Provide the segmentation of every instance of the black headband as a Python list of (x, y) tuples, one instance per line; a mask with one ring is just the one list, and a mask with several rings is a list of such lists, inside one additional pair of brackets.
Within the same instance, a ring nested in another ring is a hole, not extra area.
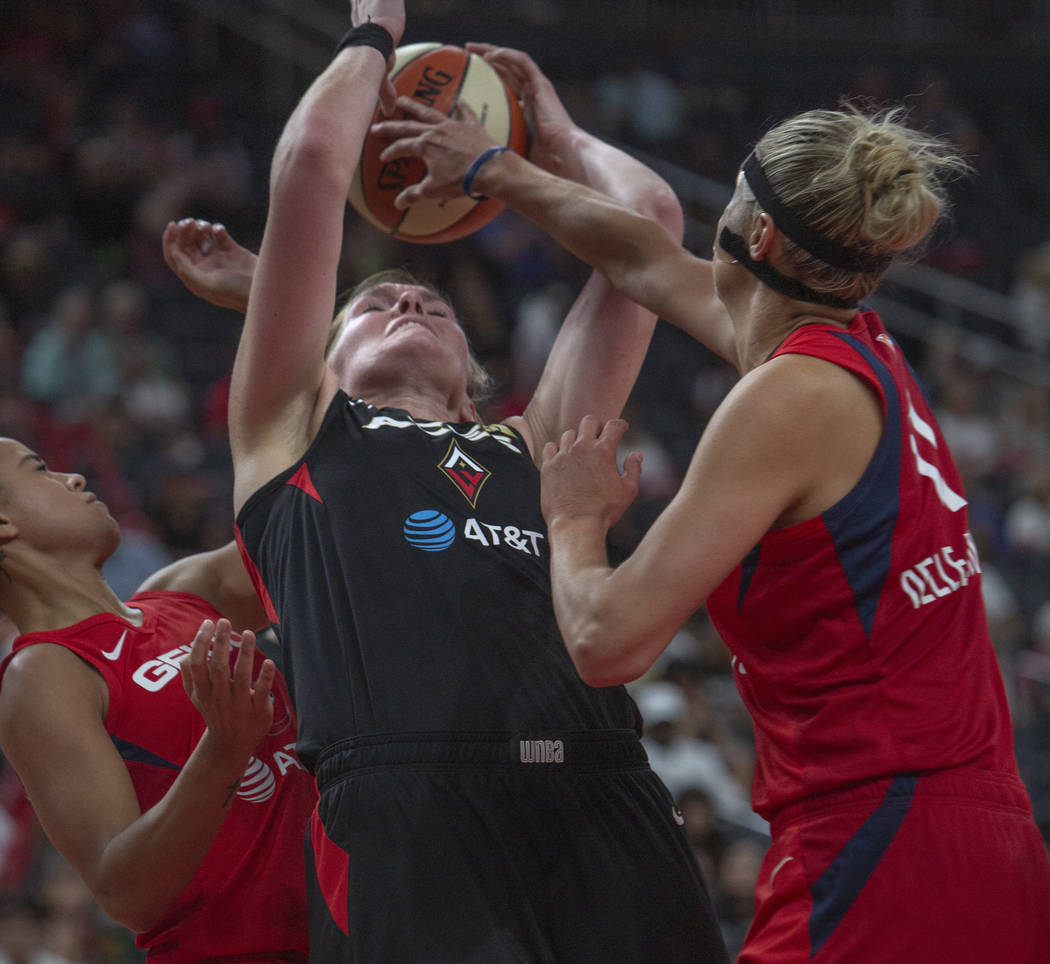
[(892, 261), (892, 255), (867, 254), (841, 244), (810, 226), (796, 213), (781, 201), (769, 184), (756, 155), (753, 151), (744, 163), (742, 169), (748, 185), (762, 208), (772, 216), (777, 228), (792, 241), (808, 253), (830, 265), (846, 271), (862, 273), (872, 273), (884, 271)]
[(794, 300), (815, 303), (838, 309), (852, 309), (856, 307), (856, 302), (816, 291), (796, 279), (784, 275), (771, 266), (766, 260), (754, 261), (750, 256), (747, 241), (741, 236), (730, 232), (728, 228), (723, 227), (718, 239), (719, 246), (742, 266), (768, 287)]

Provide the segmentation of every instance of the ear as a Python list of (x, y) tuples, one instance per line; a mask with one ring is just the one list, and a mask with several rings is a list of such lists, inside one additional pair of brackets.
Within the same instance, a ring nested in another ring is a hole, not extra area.
[(775, 224), (771, 216), (767, 212), (762, 212), (755, 223), (749, 238), (749, 252), (753, 261), (760, 261), (768, 258), (777, 233)]
[(19, 535), (17, 527), (7, 514), (0, 512), (0, 549), (15, 539)]

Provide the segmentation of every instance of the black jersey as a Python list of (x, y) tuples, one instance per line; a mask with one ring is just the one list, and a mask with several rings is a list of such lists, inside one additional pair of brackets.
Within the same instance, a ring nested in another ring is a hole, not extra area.
[(564, 730), (639, 730), (640, 717), (623, 687), (591, 688), (580, 680), (555, 623), (549, 580), (549, 547), (539, 499), (539, 474), (520, 435), (506, 426), (418, 421), (401, 409), (378, 409), (339, 392), (331, 403), (318, 434), (303, 457), (252, 495), (237, 517), (238, 539), (283, 648), (284, 670), (299, 717), (299, 757), (309, 767), (323, 748), (346, 738), (393, 733), (508, 732), (527, 742)]

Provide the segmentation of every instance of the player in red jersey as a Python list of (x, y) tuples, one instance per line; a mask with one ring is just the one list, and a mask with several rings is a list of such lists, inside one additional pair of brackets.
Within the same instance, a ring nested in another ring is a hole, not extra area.
[(100, 567), (119, 544), (119, 526), (78, 475), (51, 471), (38, 455), (13, 439), (0, 439), (0, 607), (22, 632), (0, 669), (0, 746), (22, 779), (43, 828), (111, 917), (135, 931), (151, 962), (247, 961), (307, 961), (303, 835), (316, 798), (314, 783), (295, 758), (296, 727), (283, 679), (256, 648), (252, 630), (232, 636), (229, 616), (240, 626), (265, 626), (266, 619), (234, 545), (181, 559), (152, 576), (126, 603), (119, 600), (104, 580)]
[[(713, 262), (694, 257), (657, 225), (503, 152), (480, 167), (471, 186), (530, 217), (624, 292), (690, 333), (735, 365), (742, 377), (707, 425), (680, 491), (625, 563), (609, 568), (604, 537), (636, 494), (641, 458), (629, 454), (621, 475), (615, 454), (626, 425), (589, 418), (544, 449), (543, 506), (551, 540), (553, 593), (559, 625), (581, 676), (597, 687), (634, 680), (649, 667), (684, 621), (704, 603), (733, 655), (736, 682), (756, 724), (755, 808), (771, 822), (773, 839), (757, 889), (757, 910), (740, 962), (925, 962), (1037, 964), (1050, 947), (1050, 865), (1015, 765), (1007, 703), (986, 627), (978, 556), (968, 530), (965, 494), (943, 437), (904, 357), (876, 314), (857, 306), (878, 284), (894, 257), (924, 239), (945, 210), (947, 177), (966, 168), (948, 144), (906, 128), (898, 112), (807, 111), (769, 130), (742, 166), (734, 193), (719, 222)], [(381, 125), (393, 140), (385, 159), (419, 153), (429, 176), (400, 197), (455, 196), (465, 171), (491, 141), (468, 115), (452, 121), (401, 100), (411, 119)]]

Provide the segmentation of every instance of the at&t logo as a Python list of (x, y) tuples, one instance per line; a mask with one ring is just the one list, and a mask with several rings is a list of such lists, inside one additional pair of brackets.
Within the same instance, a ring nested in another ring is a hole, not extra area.
[(454, 523), (444, 514), (435, 510), (423, 510), (412, 513), (405, 521), (403, 527), (404, 536), (410, 545), (425, 551), (441, 551), (452, 545), (456, 535)]
[[(465, 520), (463, 530), (463, 539), (487, 548), (503, 546), (525, 554), (540, 557), (541, 542), (545, 539), (544, 533), (515, 525), (487, 523), (472, 517)], [(408, 543), (418, 549), (432, 552), (448, 549), (455, 541), (457, 532), (455, 523), (445, 514), (437, 510), (422, 510), (412, 513), (403, 524), (403, 535)]]

